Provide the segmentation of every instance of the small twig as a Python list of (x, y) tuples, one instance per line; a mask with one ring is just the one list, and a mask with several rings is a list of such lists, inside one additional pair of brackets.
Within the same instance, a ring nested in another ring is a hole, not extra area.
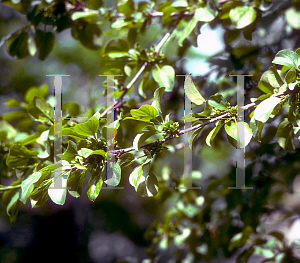
[[(120, 97), (115, 103), (110, 105), (105, 111), (100, 114), (100, 117), (104, 117), (107, 113), (108, 112), (117, 106), (120, 107), (118, 106), (122, 105), (122, 101), (124, 97), (130, 88), (135, 84), (138, 79), (142, 74), (145, 70), (149, 63), (148, 61), (145, 61), (139, 70), (134, 77), (126, 87), (125, 85), (123, 89), (124, 91)], [(156, 48), (155, 47), (156, 55), (158, 55), (161, 49), (166, 42), (168, 40), (172, 33), (175, 29), (179, 21), (179, 18), (169, 30), (163, 38), (158, 44)]]

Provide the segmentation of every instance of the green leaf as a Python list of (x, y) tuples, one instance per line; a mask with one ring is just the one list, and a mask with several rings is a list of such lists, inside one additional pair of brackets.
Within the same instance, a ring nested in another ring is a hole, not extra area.
[(101, 33), (102, 33), (98, 25), (96, 24), (92, 24), (85, 22), (87, 23), (73, 25), (71, 32), (74, 39), (79, 40), (86, 47), (93, 50), (96, 50), (100, 48), (101, 40)]
[(146, 87), (149, 82), (149, 75), (150, 75), (149, 71), (146, 71), (144, 74), (142, 79), (140, 83), (139, 82), (138, 92), (141, 97), (146, 98), (146, 95), (144, 91)]
[(46, 124), (49, 121), (54, 122), (54, 109), (50, 106), (46, 100), (40, 97), (34, 97), (33, 101), (29, 104), (27, 109), (29, 114), (36, 120)]
[(81, 135), (75, 132), (73, 128), (63, 128), (62, 131), (62, 136), (69, 136), (73, 138), (76, 138), (78, 140), (86, 140), (87, 138), (87, 136)]
[(158, 84), (161, 87), (165, 87), (167, 92), (169, 92), (173, 90), (175, 74), (175, 70), (170, 66), (169, 65), (163, 66), (161, 69), (156, 63), (156, 68), (155, 66), (152, 70), (152, 74), (154, 79)]
[(222, 4), (221, 10), (219, 14), (219, 19), (222, 20), (229, 19), (229, 15), (230, 11), (231, 10), (238, 6), (241, 6), (241, 2), (237, 1), (233, 1), (229, 2), (226, 2), (223, 6)]
[(261, 132), (264, 125), (264, 123), (256, 120), (255, 119), (253, 115), (250, 121), (250, 128), (252, 131), (253, 137), (259, 141), (260, 143), (261, 141)]
[(26, 92), (24, 97), (24, 101), (28, 103), (30, 103), (34, 98), (35, 97), (40, 97), (46, 99), (46, 98), (48, 94), (48, 88), (47, 84), (43, 84), (39, 87), (35, 86), (29, 88)]
[(296, 9), (297, 8), (293, 6), (289, 8), (285, 11), (285, 16), (286, 20), (290, 26), (296, 29), (300, 29), (300, 11)]
[(119, 38), (120, 39), (114, 39), (108, 42), (108, 43), (105, 48), (104, 53), (110, 57), (110, 58), (127, 57), (129, 56), (128, 53), (130, 46), (129, 42), (123, 39)]
[(6, 160), (6, 162), (7, 166), (17, 168), (26, 166), (31, 158), (37, 158), (35, 157), (39, 154), (38, 153), (37, 151), (31, 151), (29, 150), (24, 146), (18, 143), (19, 144), (14, 144), (10, 149), (9, 155)]
[(68, 112), (69, 116), (74, 117), (78, 116), (80, 113), (80, 108), (78, 104), (76, 103), (68, 102), (63, 104), (62, 109), (63, 111), (68, 110)]
[(35, 41), (38, 52), (38, 57), (40, 60), (44, 60), (51, 52), (54, 46), (55, 42), (55, 37), (53, 33), (51, 32), (47, 32), (37, 29), (36, 32)]
[(205, 7), (196, 8), (195, 13), (193, 18), (198, 22), (199, 21), (205, 22), (209, 22), (213, 20), (216, 16), (216, 12), (207, 6)]
[(118, 7), (119, 11), (125, 15), (125, 16), (129, 16), (134, 13), (135, 10), (134, 5), (134, 1), (132, 0), (127, 0), (126, 2), (118, 5)]
[(40, 134), (38, 133), (34, 133), (36, 134), (29, 135), (27, 138), (20, 142), (22, 145), (27, 145), (33, 143), (37, 142), (36, 141), (40, 136)]
[(157, 88), (154, 93), (154, 97), (153, 101), (152, 106), (155, 107), (158, 112), (162, 113), (161, 108), (161, 104), (160, 106), (162, 96), (165, 89), (165, 87), (159, 87), (161, 88)]
[(44, 205), (47, 201), (49, 198), (48, 192), (48, 188), (53, 181), (53, 178), (46, 180), (37, 188), (31, 193), (30, 198), (32, 208), (36, 207), (40, 207)]
[[(131, 110), (130, 112), (133, 117), (134, 118), (138, 120), (144, 121), (146, 122), (150, 122), (150, 120), (155, 118), (158, 114), (157, 110), (152, 106), (148, 105), (142, 105), (139, 109), (135, 110)], [(126, 117), (125, 119), (127, 119)]]
[(28, 40), (29, 36), (27, 31), (23, 30), (22, 31), (12, 35), (8, 40), (7, 43), (7, 49), (8, 51), (11, 56), (15, 56), (19, 59), (22, 59), (28, 56), (29, 55), (28, 46)]
[[(192, 135), (190, 141), (188, 138), (189, 145), (191, 149), (192, 147), (193, 146), (196, 139), (205, 127), (204, 125), (203, 127), (201, 127), (197, 129), (192, 131)], [(204, 122), (201, 121), (197, 121), (193, 123), (192, 126), (192, 127)]]
[(223, 127), (224, 123), (223, 121), (219, 121), (216, 127), (213, 128), (210, 132), (206, 138), (206, 143), (208, 146), (212, 146), (211, 145), (214, 139), (222, 127)]
[(38, 171), (39, 172), (35, 172), (28, 176), (27, 180), (26, 178), (21, 184), (21, 186), (20, 201), (21, 201), (25, 204), (28, 198), (32, 192), (34, 188), (34, 183), (38, 181), (41, 177), (42, 176), (42, 172)]
[(287, 118), (285, 118), (280, 124), (277, 131), (277, 139), (278, 143), (285, 151), (288, 150), (295, 150), (294, 139), (294, 134), (293, 125), (289, 122)]
[(248, 239), (253, 232), (254, 232), (252, 227), (250, 226), (246, 226), (243, 230), (243, 232), (237, 234), (232, 237), (230, 241), (228, 246), (228, 250), (231, 251), (235, 248), (239, 248), (244, 246), (248, 240)]
[(299, 55), (295, 52), (290, 50), (281, 50), (276, 54), (274, 59), (272, 62), (272, 63), (281, 65), (286, 66), (290, 68), (295, 67), (297, 68), (298, 67), (300, 63), (300, 59)]
[[(5, 190), (2, 196), (2, 199), (5, 206), (6, 204), (6, 211), (7, 213), (10, 217), (10, 222), (13, 223), (16, 221), (18, 210), (23, 204), (19, 201), (20, 190), (20, 181), (18, 180), (16, 181), (11, 183), (10, 188)], [(14, 186), (17, 186), (15, 189)]]
[[(138, 186), (136, 190), (139, 195), (143, 197), (151, 197), (155, 196), (158, 192), (159, 187), (157, 178), (153, 172), (151, 171), (150, 170), (149, 175), (143, 175), (146, 177), (145, 181), (141, 182)], [(145, 171), (144, 172), (145, 174)]]
[(82, 192), (82, 188), (83, 182), (85, 178), (86, 174), (86, 170), (84, 170), (81, 172), (77, 170), (75, 171), (70, 173), (68, 177), (67, 182), (68, 190), (69, 194), (76, 198), (80, 197)]
[(19, 107), (20, 105), (20, 101), (18, 99), (14, 98), (10, 98), (10, 99), (5, 100), (6, 107)]
[(77, 134), (85, 136), (92, 136), (94, 137), (99, 127), (99, 121), (98, 119), (94, 120), (91, 120), (91, 119), (84, 123), (81, 123), (77, 124), (74, 128), (74, 130)]
[(17, 130), (15, 130), (13, 126), (6, 121), (2, 120), (0, 120), (0, 131), (6, 132), (7, 136), (6, 135), (7, 140), (11, 140), (14, 139), (17, 134)]
[(187, 75), (186, 77), (185, 84), (185, 93), (190, 100), (192, 102), (196, 104), (197, 105), (202, 105), (205, 101), (205, 100), (199, 92), (195, 86), (192, 80), (191, 75)]
[(48, 189), (48, 194), (50, 198), (55, 204), (62, 205), (65, 203), (66, 196), (67, 190), (67, 181), (68, 175), (69, 175), (71, 170), (69, 170), (69, 171), (61, 176), (60, 176), (55, 180), (53, 180), (53, 181)]
[(133, 154), (132, 154), (128, 152), (129, 153), (125, 153), (121, 155), (118, 159), (118, 162), (120, 166), (124, 166), (124, 167), (129, 165), (133, 163), (135, 159)]
[(225, 129), (228, 135), (238, 142), (237, 143), (237, 148), (242, 148), (246, 147), (249, 143), (252, 137), (252, 132), (247, 123), (243, 122), (239, 122), (237, 123), (234, 121), (230, 121), (230, 122), (225, 124)]
[(83, 18), (98, 16), (99, 15), (99, 11), (95, 10), (89, 10), (91, 9), (84, 11), (75, 12), (71, 15), (71, 19), (74, 21), (78, 19)]
[(103, 150), (100, 149), (98, 150), (93, 151), (89, 154), (91, 155), (95, 155), (93, 154), (104, 156), (106, 155), (106, 152)]
[(20, 189), (21, 185), (22, 184), (17, 184), (15, 185), (6, 186), (4, 185), (0, 185), (0, 192), (3, 192), (9, 190), (16, 189)]
[(229, 17), (236, 29), (240, 29), (244, 28), (254, 22), (256, 18), (256, 12), (254, 8), (253, 7), (245, 6), (239, 6), (230, 10), (229, 15)]
[(63, 159), (67, 161), (71, 161), (75, 159), (75, 158), (78, 154), (77, 152), (77, 148), (76, 144), (72, 141), (70, 141), (69, 140), (68, 145), (66, 150), (61, 157)]
[(274, 108), (280, 103), (281, 99), (277, 97), (271, 97), (261, 102), (254, 111), (254, 117), (255, 119), (264, 123), (268, 120)]
[(155, 128), (155, 127), (151, 125), (147, 125), (147, 126), (143, 128), (142, 132), (136, 135), (133, 142), (133, 147), (137, 150), (139, 150), (143, 142), (158, 132)]
[(13, 223), (16, 221), (19, 208), (23, 206), (23, 204), (19, 199), (19, 192), (16, 192), (12, 198), (11, 199), (6, 208), (6, 211), (7, 213), (10, 217), (10, 222)]
[(273, 93), (274, 88), (278, 88), (283, 85), (284, 82), (283, 81), (279, 75), (277, 71), (275, 66), (271, 66), (268, 71), (264, 72), (258, 84), (258, 88), (267, 94), (269, 93)]
[(227, 110), (226, 104), (222, 95), (217, 93), (216, 94), (209, 97), (208, 104), (212, 107), (216, 108), (217, 109), (223, 110)]
[(98, 169), (94, 172), (93, 172), (88, 182), (87, 191), (88, 198), (92, 201), (95, 201), (99, 194), (103, 183), (103, 178), (102, 180), (101, 174), (99, 169)]
[(285, 77), (285, 79), (288, 84), (294, 82), (297, 78), (297, 71), (295, 67), (294, 67), (290, 69), (287, 73)]
[(113, 176), (112, 178), (108, 178), (108, 179), (104, 181), (107, 185), (114, 186), (115, 186), (119, 185), (121, 178), (121, 168), (119, 164), (120, 163), (115, 163), (112, 169), (113, 169)]
[(131, 173), (129, 177), (129, 183), (134, 187), (135, 187), (136, 192), (137, 190), (137, 189), (140, 183), (144, 182), (145, 180), (146, 179), (142, 176), (143, 172), (143, 168), (142, 170), (143, 164), (140, 164), (142, 165), (137, 166)]
[(213, 20), (215, 16), (215, 15), (214, 11), (209, 9), (210, 8), (198, 8), (200, 9), (196, 9), (192, 18), (189, 22), (185, 22), (183, 19), (181, 23), (183, 24), (183, 29), (179, 36), (178, 43), (178, 44), (181, 48), (183, 44), (183, 42), (187, 37), (191, 35), (191, 33), (195, 30), (197, 33), (198, 36), (199, 32), (199, 28), (197, 28), (202, 26), (199, 26), (199, 24), (204, 22), (203, 19), (205, 20), (206, 19), (209, 21)]

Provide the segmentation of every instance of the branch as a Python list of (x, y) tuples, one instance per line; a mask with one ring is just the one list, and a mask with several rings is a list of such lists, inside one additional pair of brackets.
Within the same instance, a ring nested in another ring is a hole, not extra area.
[[(172, 139), (176, 138), (176, 135), (182, 135), (186, 133), (200, 128), (216, 122), (221, 119), (224, 118), (228, 117), (229, 112), (228, 111), (224, 111), (219, 115), (206, 122), (199, 124), (187, 129), (182, 130), (178, 130), (177, 134), (171, 136), (158, 141), (161, 145), (162, 144)], [(127, 152), (129, 152), (135, 150), (135, 148), (131, 147), (129, 148), (128, 148), (116, 150), (112, 151), (119, 157), (123, 154)], [(282, 97), (291, 93), (293, 91), (287, 90), (286, 91), (274, 94), (268, 98), (275, 97)], [(245, 110), (253, 107), (261, 103), (262, 101), (260, 103), (256, 102), (251, 103), (242, 107), (241, 108)], [(139, 148), (143, 148), (147, 147), (152, 144), (156, 143), (157, 142), (152, 142), (143, 145)], [(179, 149), (183, 148), (183, 145), (180, 145)]]
[[(130, 88), (135, 84), (138, 79), (142, 74), (145, 70), (149, 63), (148, 61), (145, 61), (139, 70), (134, 77), (126, 87), (125, 85), (123, 89), (124, 91), (120, 97), (115, 103), (110, 105), (105, 111), (100, 114), (100, 117), (104, 117), (107, 113), (108, 112), (117, 106), (119, 107), (122, 105), (122, 101), (124, 97)], [(179, 17), (176, 21), (166, 34), (158, 44), (155, 49), (156, 53), (156, 55), (158, 55), (163, 46), (170, 37), (174, 30), (175, 30), (180, 19)]]

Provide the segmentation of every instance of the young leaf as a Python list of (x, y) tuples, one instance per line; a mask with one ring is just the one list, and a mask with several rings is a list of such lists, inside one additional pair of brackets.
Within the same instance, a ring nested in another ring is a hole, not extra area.
[(62, 131), (62, 136), (69, 136), (78, 140), (86, 140), (87, 138), (87, 136), (81, 135), (75, 132), (73, 128), (63, 128)]
[(240, 29), (244, 28), (254, 22), (256, 18), (256, 12), (254, 8), (249, 6), (239, 6), (230, 10), (229, 15), (229, 17), (236, 29)]
[(27, 109), (29, 114), (36, 120), (46, 124), (50, 120), (53, 124), (54, 120), (54, 111), (53, 109), (44, 98), (38, 97), (34, 97), (34, 98), (28, 106), (28, 108)]
[(156, 108), (156, 110), (160, 113), (162, 113), (161, 108), (161, 104), (160, 106), (162, 96), (165, 89), (165, 87), (159, 87), (161, 88), (157, 88), (154, 93), (154, 97), (153, 101), (152, 106)]
[(75, 12), (71, 15), (71, 19), (74, 21), (81, 18), (85, 18), (90, 17), (99, 16), (99, 11), (93, 10), (90, 10), (86, 11)]
[(158, 192), (159, 187), (157, 178), (153, 172), (151, 170), (147, 178), (146, 179), (147, 195), (149, 197), (155, 196)]
[(274, 59), (272, 62), (272, 63), (281, 65), (285, 66), (289, 68), (295, 67), (297, 68), (300, 64), (300, 59), (299, 55), (295, 52), (290, 50), (281, 50), (276, 54)]
[(85, 178), (86, 174), (86, 170), (84, 170), (81, 172), (77, 170), (75, 171), (70, 173), (67, 180), (67, 185), (69, 189), (68, 190), (69, 194), (76, 198), (80, 197), (82, 192), (82, 188), (83, 182)]
[(295, 150), (294, 139), (294, 134), (293, 125), (289, 122), (287, 118), (285, 118), (280, 124), (277, 131), (277, 140), (279, 144), (285, 151), (288, 149)]
[(137, 134), (133, 142), (133, 145), (136, 150), (139, 150), (143, 142), (149, 138), (150, 137), (157, 133), (157, 131), (154, 126), (148, 125), (145, 127), (144, 127), (141, 133)]
[(23, 206), (23, 204), (19, 199), (19, 192), (16, 192), (7, 205), (6, 210), (7, 213), (10, 217), (10, 222), (13, 223), (16, 221), (19, 208)]
[(67, 190), (67, 181), (68, 175), (69, 175), (71, 170), (69, 170), (69, 171), (61, 176), (60, 176), (55, 180), (53, 180), (53, 181), (48, 189), (48, 194), (51, 200), (55, 203), (59, 205), (63, 205), (65, 202)]
[(124, 15), (129, 16), (134, 13), (135, 10), (134, 5), (134, 1), (132, 0), (129, 0), (125, 1), (125, 3), (119, 4), (118, 7), (119, 11), (124, 14)]
[(216, 12), (213, 10), (207, 5), (206, 7), (201, 7), (196, 9), (195, 11), (194, 18), (197, 22), (200, 21), (204, 22), (208, 22), (212, 21), (215, 17), (216, 16)]
[(252, 132), (247, 123), (243, 122), (239, 122), (237, 123), (234, 121), (230, 121), (230, 122), (225, 124), (225, 129), (228, 135), (238, 142), (237, 143), (236, 147), (238, 148), (242, 148), (246, 147), (249, 143), (252, 137)]
[(196, 104), (197, 105), (202, 105), (205, 101), (205, 100), (199, 92), (195, 86), (192, 80), (191, 75), (187, 75), (186, 78), (184, 86), (185, 86), (185, 93), (190, 100), (192, 102)]
[(107, 185), (113, 186), (117, 186), (120, 182), (121, 178), (121, 168), (119, 164), (117, 163), (115, 163), (112, 169), (113, 169), (113, 174), (112, 178), (108, 178), (108, 179), (104, 181)]
[(24, 145), (20, 145), (19, 143), (12, 146), (11, 146), (9, 155), (6, 161), (7, 166), (16, 168), (18, 167), (22, 167), (27, 165), (30, 158), (37, 158), (35, 157), (39, 154), (38, 153), (37, 151), (31, 151), (27, 149)]
[(206, 144), (209, 146), (211, 146), (211, 144), (218, 133), (222, 127), (223, 127), (224, 123), (223, 121), (219, 121), (216, 127), (213, 128), (210, 132), (206, 138)]
[(44, 205), (47, 201), (49, 198), (48, 192), (48, 188), (53, 181), (53, 178), (46, 180), (37, 188), (31, 193), (30, 198), (32, 208), (36, 207), (40, 207)]
[(70, 141), (69, 140), (68, 145), (66, 150), (61, 157), (63, 159), (67, 161), (71, 161), (74, 160), (77, 155), (78, 155), (77, 148), (76, 144), (72, 141)]
[(129, 165), (133, 163), (135, 159), (133, 154), (129, 153), (125, 153), (123, 154), (119, 157), (118, 162), (120, 166), (124, 166), (124, 167)]
[(287, 73), (285, 77), (285, 79), (288, 84), (294, 82), (296, 80), (297, 76), (297, 71), (295, 67), (294, 67), (290, 69)]
[(165, 87), (166, 91), (169, 92), (173, 90), (175, 74), (175, 70), (170, 66), (169, 65), (163, 66), (161, 69), (156, 63), (156, 68), (155, 66), (152, 70), (153, 77), (160, 87)]
[(88, 197), (91, 201), (95, 201), (99, 194), (103, 183), (103, 178), (102, 180), (100, 169), (98, 169), (94, 172), (93, 172), (88, 182), (87, 191)]
[(28, 40), (29, 36), (27, 31), (23, 30), (22, 31), (12, 35), (8, 40), (7, 45), (7, 49), (11, 56), (17, 56), (17, 58), (22, 59), (28, 56), (29, 55), (28, 46)]
[(255, 120), (254, 116), (253, 115), (250, 121), (250, 128), (252, 132), (254, 138), (258, 140), (260, 143), (261, 141), (261, 132), (263, 127), (265, 123)]
[[(201, 127), (197, 129), (192, 131), (192, 135), (190, 139), (188, 137), (188, 140), (190, 148), (192, 148), (192, 145), (193, 147), (195, 141), (198, 136), (202, 131), (204, 129), (204, 125), (203, 127)], [(197, 125), (203, 122), (201, 121), (197, 121), (193, 123), (192, 126), (192, 127)]]
[(130, 48), (130, 46), (129, 42), (121, 38), (117, 39), (113, 39), (110, 41), (108, 43), (105, 48), (105, 54), (109, 56), (111, 58), (116, 58), (127, 57), (129, 56), (128, 52)]
[(146, 122), (150, 122), (150, 120), (155, 118), (158, 114), (157, 110), (152, 106), (148, 105), (142, 105), (139, 109), (135, 110), (131, 110), (130, 112), (134, 119), (144, 121)]
[(97, 131), (99, 127), (99, 120), (97, 119), (95, 120), (88, 120), (87, 122), (78, 124), (74, 127), (75, 132), (80, 135), (87, 136), (95, 136), (95, 134)]
[(55, 42), (55, 38), (53, 33), (51, 32), (47, 32), (37, 29), (36, 32), (35, 41), (38, 52), (38, 57), (40, 60), (44, 60), (51, 52), (54, 46)]
[(227, 110), (226, 104), (222, 95), (217, 93), (216, 94), (209, 97), (208, 104), (212, 107), (216, 108), (217, 109), (223, 110)]
[(280, 88), (284, 83), (277, 71), (276, 67), (275, 66), (271, 66), (268, 71), (264, 72), (258, 84), (258, 88), (262, 90), (265, 93), (273, 93), (274, 88)]
[(34, 183), (38, 181), (42, 175), (42, 172), (38, 171), (39, 172), (35, 172), (30, 175), (21, 183), (21, 187), (20, 200), (21, 201), (25, 204), (28, 198), (32, 192), (34, 188)]
[(273, 110), (280, 102), (281, 99), (277, 97), (271, 97), (267, 99), (260, 103), (254, 111), (254, 117), (255, 119), (264, 123), (268, 120)]
[(140, 184), (145, 181), (145, 179), (143, 175), (142, 177), (143, 172), (143, 168), (142, 170), (143, 164), (142, 164), (138, 166), (131, 172), (131, 173), (129, 177), (129, 183), (134, 187), (136, 191), (139, 185)]

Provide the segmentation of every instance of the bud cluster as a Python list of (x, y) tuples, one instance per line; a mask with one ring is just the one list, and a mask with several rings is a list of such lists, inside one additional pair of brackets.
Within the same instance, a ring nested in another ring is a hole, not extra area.
[(172, 120), (170, 121), (166, 123), (165, 123), (164, 127), (162, 131), (163, 131), (163, 134), (164, 138), (168, 136), (170, 136), (174, 135), (178, 132), (179, 124), (178, 122), (173, 122)]
[(153, 143), (146, 147), (146, 148), (150, 153), (152, 158), (154, 155), (158, 155), (163, 152), (166, 148), (167, 147), (162, 146), (160, 142), (159, 141), (158, 139), (155, 143)]

